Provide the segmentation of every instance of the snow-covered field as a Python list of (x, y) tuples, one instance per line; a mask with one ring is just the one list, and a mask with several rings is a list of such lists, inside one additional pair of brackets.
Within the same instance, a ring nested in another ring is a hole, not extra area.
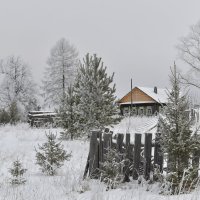
[[(31, 129), (27, 124), (22, 124), (17, 126), (10, 126), (0, 127), (0, 186), (0, 199), (12, 199), (12, 200), (16, 199), (23, 200), (23, 199), (30, 200), (49, 199), (56, 200), (65, 199), (71, 195), (75, 191), (74, 195), (80, 191), (82, 186), (82, 177), (87, 156), (88, 152), (88, 142), (83, 141), (63, 142), (65, 148), (68, 152), (72, 152), (72, 157), (69, 162), (67, 160), (63, 167), (59, 170), (57, 175), (52, 177), (44, 175), (39, 168), (35, 163), (35, 147), (37, 148), (38, 144), (43, 144), (46, 140), (45, 132), (47, 132), (50, 130), (40, 129)], [(23, 166), (28, 169), (27, 173), (25, 175), (27, 182), (25, 185), (14, 187), (9, 184), (9, 176), (8, 170), (11, 166), (13, 161), (18, 158), (23, 162)], [(59, 135), (60, 129), (52, 129), (51, 131)]]
[[(139, 185), (135, 182), (132, 182), (120, 185), (118, 189), (107, 191), (105, 185), (97, 180), (82, 180), (84, 170), (89, 149), (89, 142), (79, 140), (62, 142), (66, 151), (72, 152), (72, 157), (70, 161), (66, 161), (63, 167), (58, 172), (56, 176), (48, 176), (42, 173), (37, 165), (35, 165), (35, 152), (34, 148), (46, 141), (44, 133), (50, 131), (49, 129), (32, 129), (26, 124), (20, 124), (16, 126), (1, 126), (0, 129), (0, 200), (159, 200), (176, 199), (185, 200), (200, 199), (200, 195), (197, 191), (190, 195), (183, 195), (172, 197), (159, 195), (157, 190), (159, 186), (155, 185), (152, 185), (148, 188), (147, 184)], [(10, 185), (9, 181), (10, 175), (7, 170), (11, 167), (13, 161), (17, 159), (18, 158), (23, 162), (23, 166), (28, 169), (25, 175), (27, 181), (24, 185), (16, 186)], [(52, 132), (57, 133), (59, 136), (60, 129), (51, 129)]]

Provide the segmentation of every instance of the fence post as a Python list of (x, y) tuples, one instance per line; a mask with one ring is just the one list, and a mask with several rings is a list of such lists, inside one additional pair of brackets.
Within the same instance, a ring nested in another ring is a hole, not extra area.
[(159, 143), (159, 139), (160, 133), (156, 133), (155, 141), (154, 156), (154, 166), (157, 166), (158, 164), (160, 172), (162, 172), (163, 168), (163, 156), (160, 144)]
[(109, 133), (109, 128), (105, 128), (104, 132), (107, 133)]
[(89, 168), (89, 153), (87, 159), (87, 160), (84, 172), (83, 179), (85, 179), (87, 175)]
[(112, 144), (112, 135), (108, 133), (104, 133), (103, 140), (103, 148), (102, 161), (104, 161), (104, 155), (108, 152), (108, 148), (111, 148)]
[(145, 157), (144, 166), (144, 177), (147, 181), (150, 177), (151, 165), (151, 158), (152, 142), (152, 134), (148, 133), (145, 133), (145, 138), (144, 153), (144, 159)]
[(101, 170), (101, 164), (103, 161), (103, 145), (102, 136), (102, 132), (99, 132), (99, 167)]
[(97, 178), (97, 170), (99, 166), (98, 149), (98, 143), (97, 139), (98, 131), (92, 131), (90, 142), (89, 160), (89, 174), (90, 178)]
[(122, 152), (123, 154), (122, 150), (123, 142), (124, 135), (120, 133), (118, 133), (117, 136), (117, 151), (119, 156), (118, 161), (119, 162), (121, 162), (123, 158)]
[(136, 132), (135, 136), (134, 149), (133, 167), (133, 179), (136, 180), (138, 179), (139, 173), (140, 160), (141, 146), (141, 134), (137, 134)]
[(126, 149), (125, 155), (126, 153), (125, 158), (124, 174), (124, 178), (123, 182), (128, 182), (130, 181), (129, 177), (130, 173), (130, 159), (129, 161), (130, 155), (130, 133), (127, 133), (126, 136), (126, 144), (125, 148), (126, 146), (125, 151)]
[(122, 149), (123, 143), (124, 134), (118, 133), (117, 136), (117, 151), (120, 153), (122, 153)]

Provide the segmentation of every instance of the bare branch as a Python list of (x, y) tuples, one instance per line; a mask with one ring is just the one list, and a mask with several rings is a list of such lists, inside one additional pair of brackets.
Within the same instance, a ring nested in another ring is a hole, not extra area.
[(198, 23), (190, 28), (190, 31), (188, 35), (180, 39), (180, 42), (178, 46), (177, 47), (179, 54), (180, 59), (182, 60), (192, 68), (195, 73), (191, 74), (190, 73), (190, 77), (181, 76), (181, 82), (184, 84), (190, 85), (200, 89), (200, 84), (198, 84), (195, 80), (194, 75), (195, 77), (197, 73), (200, 73), (200, 20)]

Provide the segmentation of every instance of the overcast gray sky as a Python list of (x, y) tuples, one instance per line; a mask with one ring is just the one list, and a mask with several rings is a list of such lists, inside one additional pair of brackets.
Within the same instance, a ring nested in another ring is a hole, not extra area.
[[(11, 54), (21, 56), (30, 66), (34, 76), (37, 81), (41, 80), (50, 50), (57, 40), (64, 37), (76, 46), (79, 51), (81, 59), (87, 52), (96, 53), (101, 56), (110, 74), (115, 71), (115, 78), (118, 98), (125, 94), (130, 88), (130, 79), (133, 78), (133, 85), (166, 87), (168, 84), (169, 65), (173, 65), (173, 61), (177, 59), (177, 52), (175, 47), (180, 37), (186, 35), (189, 31), (189, 26), (197, 23), (200, 18), (200, 0), (70, 0), (0, 0), (0, 58), (4, 58)], [(178, 68), (181, 68), (181, 64), (177, 61)]]

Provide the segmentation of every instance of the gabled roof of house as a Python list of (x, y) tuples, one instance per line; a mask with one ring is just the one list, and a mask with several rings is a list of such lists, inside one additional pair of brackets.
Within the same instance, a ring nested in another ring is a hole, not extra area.
[[(155, 101), (159, 103), (167, 103), (168, 99), (167, 93), (167, 89), (159, 88), (157, 88), (157, 93), (154, 92), (154, 87), (135, 87), (131, 90), (133, 91), (137, 88), (138, 89), (144, 93), (151, 98), (147, 101), (149, 102), (143, 101), (139, 101), (133, 102), (134, 104), (139, 103), (151, 103)], [(119, 102), (127, 96), (130, 95), (130, 92), (124, 96)], [(129, 104), (132, 102), (121, 102), (121, 104)]]
[(167, 89), (159, 88), (157, 88), (157, 93), (154, 92), (154, 88), (146, 87), (136, 87), (138, 88), (152, 98), (159, 103), (167, 103), (168, 99), (167, 93)]

